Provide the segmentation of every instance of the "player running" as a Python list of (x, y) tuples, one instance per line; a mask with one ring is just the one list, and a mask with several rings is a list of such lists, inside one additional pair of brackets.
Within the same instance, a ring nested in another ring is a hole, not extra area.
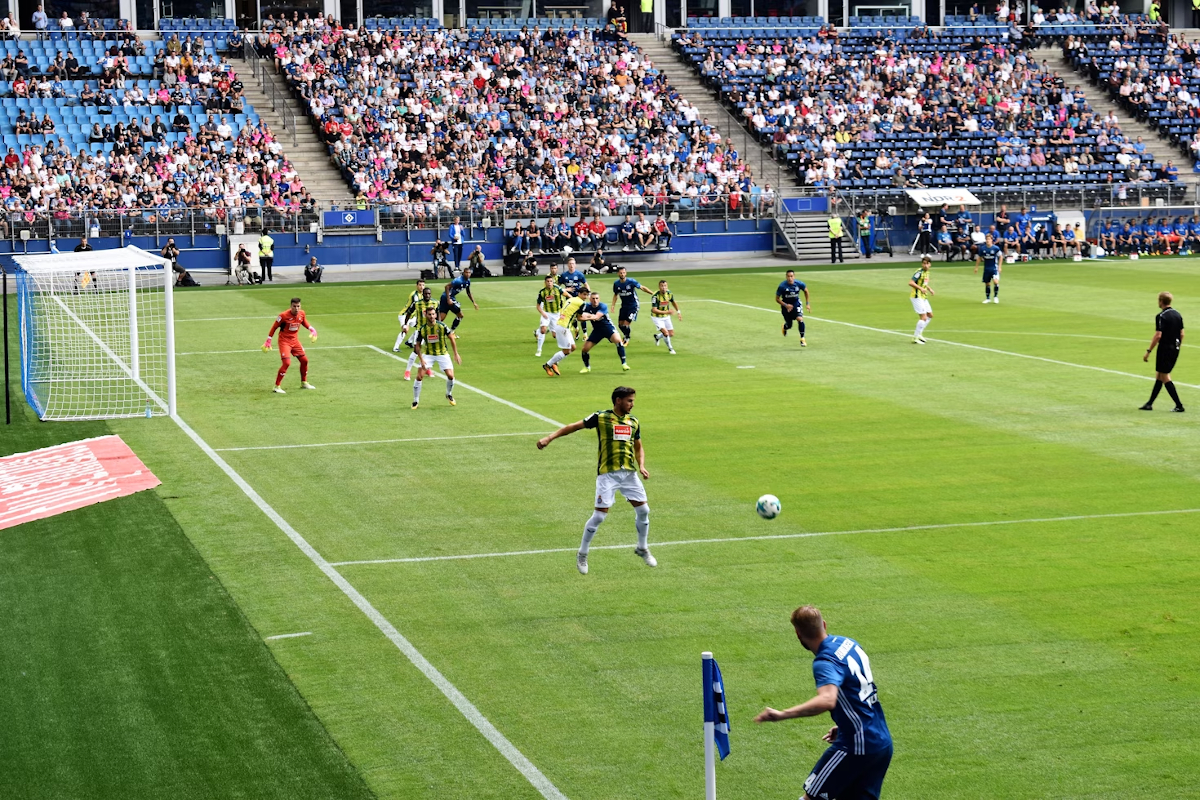
[(927, 257), (922, 257), (920, 269), (913, 274), (908, 284), (911, 290), (910, 295), (913, 308), (918, 315), (919, 319), (915, 329), (913, 343), (923, 345), (927, 341), (921, 336), (934, 315), (927, 297), (936, 294), (929, 284), (929, 271), (932, 261)]
[(555, 284), (553, 276), (549, 275), (544, 278), (544, 287), (537, 293), (536, 306), (541, 319), (540, 326), (534, 332), (537, 347), (536, 356), (541, 356), (544, 340), (547, 332), (554, 333), (557, 316), (568, 298), (565, 292)]
[(596, 501), (593, 513), (586, 523), (577, 557), (577, 569), (582, 574), (588, 574), (588, 555), (590, 544), (612, 505), (618, 490), (634, 509), (638, 544), (633, 552), (652, 568), (658, 563), (648, 549), (649, 511), (646, 494), (641, 479), (650, 477), (645, 467), (645, 453), (640, 434), (640, 422), (631, 414), (637, 394), (633, 388), (620, 386), (612, 391), (612, 410), (598, 411), (582, 420), (563, 427), (537, 442), (538, 450), (545, 449), (553, 440), (585, 428), (596, 429), (599, 446), (597, 466)]
[(450, 350), (453, 351), (454, 363), (462, 363), (457, 347), (456, 338), (445, 324), (438, 319), (436, 309), (426, 309), (425, 319), (417, 328), (417, 336), (413, 350), (420, 359), (414, 386), (412, 409), (418, 409), (423, 377), (434, 375), (432, 369), (434, 365), (441, 367), (446, 379), (446, 397), (451, 407), (456, 405), (453, 395), (454, 379), (453, 363), (450, 358)]
[[(979, 248), (973, 273), (978, 273), (980, 264), (983, 263), (983, 273), (982, 280), (985, 290), (985, 297), (984, 304), (991, 302), (999, 304), (999, 288), (1002, 252), (1000, 247), (995, 244), (992, 234), (987, 234), (984, 245)], [(995, 296), (992, 300), (993, 288)]]
[(409, 295), (405, 308), (398, 316), (402, 331), (397, 336), (392, 352), (399, 352), (402, 344), (407, 336), (407, 331), (410, 326), (419, 322), (422, 317), (412, 317), (411, 313), (417, 302), (422, 299), (425, 283), (424, 279), (417, 279), (415, 290)]
[(471, 268), (467, 266), (460, 275), (447, 284), (439, 300), (437, 310), (438, 320), (443, 322), (448, 313), (452, 311), (456, 316), (450, 328), (451, 332), (457, 329), (463, 318), (463, 311), (456, 298), (459, 293), (465, 291), (476, 311), (480, 309), (473, 297), (470, 287)]
[(649, 294), (654, 294), (651, 290), (643, 286), (635, 279), (627, 278), (627, 269), (623, 267), (618, 267), (618, 278), (613, 285), (613, 296), (612, 305), (616, 307), (619, 297), (620, 301), (620, 309), (618, 313), (618, 327), (622, 334), (626, 345), (631, 337), (631, 324), (636, 320), (639, 309), (639, 303), (637, 294), (639, 290)]
[(585, 373), (590, 372), (590, 359), (589, 352), (595, 344), (605, 340), (611, 341), (615, 345), (622, 364), (622, 370), (628, 371), (630, 368), (626, 361), (626, 351), (623, 341), (611, 322), (608, 306), (601, 302), (598, 292), (591, 292), (589, 296), (589, 304), (583, 307), (578, 315), (581, 322), (592, 321), (592, 330), (581, 350), (581, 356), (584, 365), (580, 372)]
[(676, 354), (673, 344), (673, 325), (671, 319), (672, 307), (681, 321), (682, 315), (674, 296), (668, 289), (668, 281), (660, 279), (658, 291), (653, 295), (651, 314), (656, 330), (654, 338), (657, 347), (665, 339), (670, 354)]
[[(786, 337), (793, 324), (797, 324), (800, 337), (800, 347), (807, 347), (805, 335), (806, 327), (803, 315), (805, 308), (811, 311), (810, 295), (805, 283), (796, 280), (794, 270), (788, 270), (785, 277), (785, 281), (780, 283), (776, 292), (776, 302), (780, 306), (783, 319), (782, 334)], [(805, 300), (803, 309), (799, 299), (802, 292)]]
[[(419, 325), (424, 321), (426, 309), (432, 309), (436, 311), (438, 304), (433, 298), (431, 289), (425, 286), (422, 290), (420, 298), (412, 301), (402, 316), (406, 317), (406, 324), (401, 333), (402, 337), (406, 337), (405, 342), (411, 349), (415, 342)], [(406, 381), (410, 379), (412, 367), (417, 361), (417, 354), (413, 351), (408, 358), (403, 378)]]
[(571, 329), (575, 319), (588, 303), (583, 297), (567, 297), (554, 323), (553, 332), (556, 337), (556, 343), (559, 349), (542, 367), (548, 376), (552, 377), (561, 375), (557, 364), (575, 350), (575, 339)]
[(293, 297), (290, 302), (290, 308), (276, 318), (262, 347), (263, 352), (270, 351), (272, 344), (272, 338), (278, 329), (279, 333), (278, 345), (281, 361), (273, 391), (278, 394), (287, 394), (281, 387), (281, 383), (290, 366), (293, 354), (299, 359), (301, 373), (301, 388), (306, 389), (316, 389), (307, 380), (308, 360), (305, 352), (298, 339), (298, 331), (302, 328), (308, 330), (311, 342), (316, 342), (318, 335), (316, 329), (308, 323), (305, 313), (301, 308), (301, 301), (299, 297)]

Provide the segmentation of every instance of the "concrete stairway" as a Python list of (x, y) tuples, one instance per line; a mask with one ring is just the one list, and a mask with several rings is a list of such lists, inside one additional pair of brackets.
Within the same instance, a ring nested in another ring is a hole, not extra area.
[[(267, 124), (283, 145), (285, 157), (292, 163), (305, 187), (324, 209), (328, 209), (332, 201), (343, 205), (353, 197), (353, 192), (331, 160), (326, 145), (319, 139), (303, 106), (287, 91), (277, 91), (275, 95), (285, 97), (282, 108), (272, 111), (270, 98), (262, 89), (251, 64), (241, 58), (229, 58), (244, 84), (244, 96), (254, 110)], [(279, 90), (285, 90), (284, 81), (268, 71), (265, 79), (274, 81)], [(279, 111), (283, 111), (288, 117), (286, 123)]]
[(769, 183), (784, 194), (800, 185), (793, 172), (783, 163), (775, 162), (769, 148), (764, 147), (751, 137), (739, 121), (722, 106), (712, 91), (701, 82), (696, 72), (671, 49), (669, 43), (661, 41), (653, 34), (629, 34), (628, 38), (649, 56), (659, 70), (668, 74), (671, 85), (699, 111), (701, 119), (706, 118), (725, 135), (733, 135), (744, 160), (752, 165), (755, 179)]
[[(776, 255), (787, 256), (800, 261), (826, 261), (829, 255), (828, 217), (823, 214), (800, 213), (796, 214), (785, 214), (776, 220)], [(843, 228), (843, 255), (846, 260), (855, 260), (863, 258), (844, 223)], [(780, 236), (786, 243), (786, 249), (778, 246)]]
[(1105, 117), (1111, 111), (1116, 114), (1123, 133), (1132, 140), (1141, 137), (1147, 148), (1160, 161), (1173, 160), (1179, 169), (1179, 184), (1186, 187), (1188, 199), (1196, 197), (1196, 189), (1200, 182), (1200, 176), (1193, 172), (1192, 165), (1168, 139), (1161, 136), (1157, 128), (1140, 122), (1121, 107), (1112, 101), (1104, 90), (1088, 83), (1085, 77), (1075, 72), (1070, 63), (1063, 58), (1061, 48), (1053, 47), (1042, 47), (1031, 53), (1039, 62), (1044, 59), (1051, 70), (1056, 71), (1066, 80), (1068, 86), (1079, 85), (1098, 117)]

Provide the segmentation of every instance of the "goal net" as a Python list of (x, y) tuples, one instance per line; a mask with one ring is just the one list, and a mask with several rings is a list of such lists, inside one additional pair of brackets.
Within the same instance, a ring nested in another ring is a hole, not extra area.
[(80, 420), (175, 414), (175, 371), (172, 293), (173, 277), (169, 262), (134, 246), (110, 250), (15, 257), (23, 387), (27, 400), (42, 420)]

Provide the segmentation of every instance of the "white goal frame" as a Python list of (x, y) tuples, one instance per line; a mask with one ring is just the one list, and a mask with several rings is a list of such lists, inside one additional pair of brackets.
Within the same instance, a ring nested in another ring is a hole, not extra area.
[(22, 383), (26, 399), (42, 420), (81, 420), (177, 414), (173, 295), (174, 275), (168, 260), (133, 246), (96, 251), (15, 256), (21, 352)]

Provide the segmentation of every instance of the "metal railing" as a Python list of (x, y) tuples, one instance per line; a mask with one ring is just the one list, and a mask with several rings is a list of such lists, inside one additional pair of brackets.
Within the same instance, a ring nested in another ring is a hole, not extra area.
[[(1165, 206), (1191, 206), (1200, 201), (1195, 188), (1185, 183), (1155, 182), (1128, 184), (1092, 184), (1074, 187), (1028, 187), (984, 188), (968, 187), (981, 204), (972, 210), (977, 213), (995, 213), (1004, 204), (1010, 209), (1036, 206), (1041, 209), (1055, 211), (1090, 210), (1102, 207), (1151, 208), (1161, 204)], [(895, 206), (897, 215), (920, 213), (921, 209), (900, 189), (838, 191), (838, 196), (847, 203), (854, 214), (863, 209), (873, 210)]]
[(271, 109), (280, 119), (283, 129), (291, 133), (293, 148), (298, 144), (298, 126), (303, 123), (307, 124), (307, 117), (295, 113), (290, 106), (291, 92), (275, 80), (274, 60), (263, 57), (250, 39), (245, 39), (243, 47), (243, 58), (250, 67), (253, 76), (270, 103)]
[(31, 240), (114, 237), (154, 237), (157, 247), (163, 246), (168, 238), (186, 239), (189, 246), (194, 246), (198, 236), (255, 233), (268, 229), (274, 232), (296, 235), (310, 232), (320, 221), (319, 212), (265, 207), (234, 208), (208, 207), (183, 209), (97, 209), (71, 212), (17, 211), (0, 214), (0, 237), (9, 240), (13, 248), (19, 248), (26, 239)]

